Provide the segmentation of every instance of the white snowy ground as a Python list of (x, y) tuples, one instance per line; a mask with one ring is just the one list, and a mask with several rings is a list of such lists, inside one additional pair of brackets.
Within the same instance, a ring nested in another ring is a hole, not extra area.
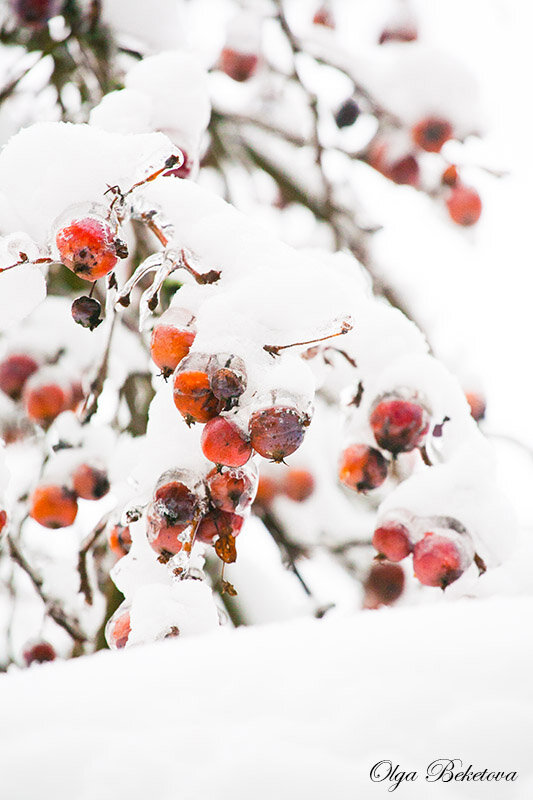
[[(217, 633), (31, 668), (0, 682), (0, 770), (3, 800), (147, 800), (312, 800), (386, 797), (394, 782), (372, 783), (368, 774), (374, 764), (387, 759), (405, 771), (418, 771), (418, 780), (400, 785), (395, 795), (414, 800), (441, 797), (451, 800), (526, 800), (533, 797), (533, 695), (531, 687), (533, 599), (497, 599), (375, 612), (322, 621), (304, 620)], [(426, 766), (437, 759), (462, 759), (464, 769), (518, 772), (516, 782), (425, 782)]]

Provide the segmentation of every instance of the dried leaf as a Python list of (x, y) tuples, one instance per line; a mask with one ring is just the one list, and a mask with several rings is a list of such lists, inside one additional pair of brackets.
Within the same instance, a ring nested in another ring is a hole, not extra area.
[(215, 551), (219, 558), (225, 563), (233, 563), (236, 561), (237, 555), (234, 536), (230, 534), (224, 534), (219, 537), (215, 543)]

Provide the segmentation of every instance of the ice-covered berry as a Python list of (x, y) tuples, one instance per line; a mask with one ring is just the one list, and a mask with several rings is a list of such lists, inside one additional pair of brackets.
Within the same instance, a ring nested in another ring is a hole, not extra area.
[(177, 308), (169, 308), (156, 323), (151, 335), (150, 350), (152, 359), (165, 378), (169, 377), (183, 359), (187, 356), (196, 336), (196, 329), (194, 323), (194, 317), (187, 309)]
[(105, 635), (108, 646), (112, 649), (123, 649), (127, 644), (131, 631), (130, 611), (120, 607), (110, 619), (106, 626)]
[(155, 511), (171, 525), (187, 525), (192, 522), (199, 503), (198, 495), (189, 486), (193, 478), (184, 470), (168, 470), (159, 479), (153, 497), (153, 504)]
[(103, 470), (84, 463), (79, 465), (75, 470), (72, 476), (72, 483), (74, 491), (79, 497), (88, 500), (97, 500), (109, 493), (110, 485), (107, 473)]
[(210, 358), (208, 366), (208, 373), (211, 390), (215, 396), (221, 400), (228, 401), (234, 400), (241, 396), (246, 388), (247, 382), (246, 368), (244, 362), (240, 357), (229, 354), (217, 354)]
[(202, 432), (201, 441), (202, 452), (206, 458), (214, 463), (232, 467), (239, 467), (244, 465), (252, 455), (252, 448), (249, 437), (232, 421), (224, 417), (216, 417), (207, 422)]
[(252, 414), (249, 425), (249, 432), (253, 449), (263, 456), (277, 462), (281, 462), (289, 455), (296, 451), (303, 441), (306, 428), (309, 424), (309, 417), (298, 412), (294, 407), (280, 405), (265, 408)]
[(73, 524), (76, 518), (78, 510), (78, 505), (76, 497), (73, 492), (63, 486), (45, 484), (36, 487), (32, 494), (30, 504), (30, 516), (42, 526), (52, 529), (67, 527)]
[(378, 488), (386, 480), (388, 469), (388, 462), (380, 451), (365, 444), (353, 444), (344, 449), (340, 459), (339, 470), (339, 479), (346, 486), (362, 493)]
[(377, 443), (380, 447), (394, 454), (411, 451), (417, 447), (421, 446), (429, 429), (429, 419), (426, 409), (418, 402), (403, 399), (395, 395), (390, 395), (380, 399), (374, 404), (370, 416), (369, 421)]
[(196, 422), (205, 423), (219, 414), (224, 404), (212, 392), (207, 372), (209, 357), (201, 354), (192, 354), (183, 359), (175, 371), (173, 381), (173, 390), (174, 403), (188, 424)]
[(61, 262), (81, 278), (90, 281), (95, 281), (111, 272), (116, 265), (119, 258), (127, 257), (127, 248), (107, 221), (95, 216), (89, 216), (74, 220), (60, 229), (56, 234), (55, 240)]
[(392, 562), (399, 562), (408, 556), (413, 551), (413, 546), (408, 529), (403, 524), (393, 521), (384, 523), (375, 530), (372, 542), (379, 555), (387, 559)]
[(26, 383), (23, 393), (23, 405), (28, 418), (44, 427), (48, 426), (58, 415), (70, 407), (72, 400), (72, 392), (71, 387), (67, 385), (60, 379), (55, 377), (52, 371), (45, 370), (36, 372)]
[(413, 128), (411, 132), (412, 138), (416, 145), (427, 152), (431, 152), (435, 153), (440, 152), (443, 146), (453, 135), (453, 129), (449, 121), (443, 118), (433, 116), (425, 118), (418, 122)]
[(429, 531), (415, 546), (413, 553), (413, 564), (415, 577), (424, 585), (444, 588), (459, 578), (472, 562), (474, 554), (471, 542), (467, 534), (459, 534), (455, 532), (437, 533)]
[(449, 214), (452, 220), (457, 224), (464, 226), (471, 226), (478, 222), (482, 211), (482, 204), (481, 199), (478, 193), (475, 189), (460, 184), (453, 187), (446, 201)]
[(201, 542), (208, 544), (212, 544), (214, 540), (220, 537), (231, 536), (236, 537), (239, 533), (242, 527), (244, 521), (243, 517), (233, 513), (217, 509), (213, 509), (206, 514), (202, 519), (198, 527), (196, 534), (196, 539)]
[(209, 472), (206, 478), (206, 483), (209, 499), (214, 506), (223, 511), (240, 513), (251, 504), (255, 489), (255, 483), (249, 471), (238, 468), (223, 467), (220, 471), (216, 467)]
[(420, 169), (418, 161), (416, 157), (413, 153), (406, 153), (402, 155), (392, 155), (389, 151), (389, 147), (387, 143), (382, 141), (377, 141), (371, 149), (368, 159), (368, 163), (375, 169), (390, 180), (399, 185), (409, 185), (415, 187), (419, 186), (420, 174)]
[(100, 316), (101, 312), (101, 305), (96, 299), (86, 296), (82, 296), (73, 301), (71, 309), (73, 320), (82, 327), (93, 330), (103, 321)]
[(178, 553), (183, 549), (190, 551), (190, 545), (183, 535), (185, 530), (188, 528), (188, 523), (174, 523), (170, 522), (168, 517), (163, 516), (153, 502), (148, 508), (147, 515), (147, 523), (146, 532), (148, 541), (153, 550), (157, 552), (163, 558), (167, 559)]

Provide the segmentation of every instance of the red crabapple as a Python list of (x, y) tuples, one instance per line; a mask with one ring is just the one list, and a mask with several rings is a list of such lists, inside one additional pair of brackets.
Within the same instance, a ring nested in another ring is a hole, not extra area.
[(61, 413), (70, 407), (72, 400), (72, 392), (71, 387), (67, 385), (51, 371), (43, 370), (34, 374), (25, 385), (23, 393), (23, 403), (28, 419), (46, 428)]
[(174, 374), (173, 386), (174, 390), (173, 395), (176, 406), (189, 425), (195, 422), (205, 423), (217, 416), (222, 407), (222, 402), (212, 393), (207, 372), (209, 356), (195, 353), (184, 358), (178, 366)]
[(428, 531), (421, 540), (415, 545), (413, 553), (413, 564), (415, 577), (424, 585), (444, 588), (459, 578), (472, 562), (474, 555), (473, 548), (467, 535), (446, 531), (445, 535)]
[(475, 189), (460, 184), (453, 187), (446, 201), (449, 214), (452, 220), (456, 223), (463, 226), (470, 226), (477, 223), (481, 215), (482, 209), (481, 199), (478, 193)]
[(161, 475), (157, 483), (153, 499), (153, 506), (156, 513), (163, 518), (170, 525), (188, 525), (192, 522), (199, 503), (199, 499), (189, 486), (191, 476), (183, 470), (169, 470)]
[(239, 467), (244, 465), (252, 455), (252, 447), (246, 434), (232, 421), (223, 417), (216, 417), (207, 422), (202, 432), (201, 441), (202, 452), (207, 459), (215, 463), (231, 467)]
[(296, 502), (302, 502), (309, 498), (313, 493), (315, 486), (315, 481), (313, 476), (308, 470), (291, 467), (283, 476), (281, 484), (282, 491), (292, 500)]
[(259, 475), (257, 490), (254, 503), (265, 509), (269, 507), (274, 499), (281, 491), (280, 487), (277, 481), (271, 477), (266, 475)]
[(466, 398), (470, 407), (471, 415), (474, 419), (474, 420), (478, 422), (484, 419), (486, 411), (486, 401), (480, 394), (473, 392), (466, 392)]
[(182, 535), (189, 526), (187, 523), (174, 524), (161, 514), (153, 503), (148, 508), (146, 533), (148, 541), (153, 550), (155, 551), (166, 560), (180, 552), (182, 549), (189, 553), (191, 544)]
[(92, 331), (103, 321), (100, 317), (101, 309), (101, 305), (96, 299), (86, 296), (82, 296), (73, 301), (71, 309), (71, 313), (74, 321), (82, 327), (87, 328)]
[(383, 605), (389, 605), (395, 602), (401, 595), (404, 589), (405, 581), (405, 576), (403, 570), (399, 565), (391, 563), (374, 563), (364, 583), (364, 598), (363, 605), (365, 609), (376, 609)]
[(408, 529), (403, 525), (397, 522), (388, 522), (383, 524), (375, 530), (372, 542), (374, 547), (380, 556), (385, 558), (392, 562), (398, 562), (404, 559), (412, 552), (413, 548)]
[(244, 521), (243, 517), (233, 513), (217, 509), (211, 509), (202, 519), (197, 530), (196, 535), (197, 540), (206, 544), (212, 544), (217, 537), (225, 537), (229, 535), (236, 537), (239, 533), (242, 527)]
[(224, 467), (220, 471), (216, 468), (210, 471), (205, 479), (210, 502), (217, 508), (227, 512), (242, 512), (251, 503), (255, 487), (255, 483), (252, 479), (248, 471), (237, 468)]
[(392, 42), (401, 42), (405, 43), (409, 42), (416, 41), (418, 37), (418, 33), (415, 27), (410, 25), (404, 25), (402, 26), (391, 26), (383, 30), (379, 38), (378, 42), (380, 45)]
[(420, 172), (419, 164), (416, 158), (411, 152), (400, 156), (392, 156), (387, 152), (389, 148), (386, 143), (382, 141), (377, 141), (372, 148), (368, 158), (368, 162), (371, 166), (390, 180), (399, 185), (410, 185), (416, 187), (419, 185)]
[(394, 454), (410, 451), (421, 445), (429, 429), (429, 419), (426, 409), (418, 402), (405, 400), (395, 395), (389, 395), (378, 400), (374, 405), (371, 412), (369, 421), (377, 443), (380, 447)]
[(386, 480), (388, 469), (388, 462), (379, 450), (364, 444), (355, 444), (347, 447), (342, 453), (339, 466), (339, 479), (344, 485), (363, 493), (379, 487)]
[(416, 124), (412, 129), (411, 133), (413, 140), (417, 146), (427, 152), (439, 153), (446, 141), (453, 137), (453, 129), (450, 123), (446, 119), (438, 117), (427, 117)]
[(226, 47), (221, 51), (220, 62), (220, 69), (228, 75), (229, 77), (238, 82), (243, 82), (249, 79), (256, 71), (259, 61), (257, 54), (251, 53), (240, 52), (230, 47)]
[(234, 400), (240, 396), (246, 390), (247, 380), (246, 370), (244, 362), (240, 357), (229, 354), (218, 354), (210, 357), (208, 368), (208, 375), (211, 389), (214, 395), (221, 400), (228, 401)]
[(124, 610), (120, 607), (110, 619), (106, 626), (105, 633), (106, 641), (111, 649), (123, 649), (127, 644), (131, 631), (130, 610)]
[(112, 552), (119, 558), (127, 555), (131, 547), (132, 542), (130, 529), (129, 526), (116, 523), (109, 532), (108, 537), (109, 546)]
[(196, 329), (194, 325), (194, 317), (187, 309), (177, 308), (169, 308), (157, 321), (152, 332), (150, 347), (152, 360), (161, 370), (162, 375), (167, 378), (171, 375), (181, 361), (187, 356), (196, 336)]
[(45, 26), (50, 19), (59, 13), (63, 4), (61, 0), (9, 0), (11, 8), (17, 17), (20, 24), (37, 29)]
[(109, 492), (110, 486), (107, 474), (104, 470), (96, 468), (84, 463), (78, 466), (74, 472), (72, 477), (72, 481), (74, 492), (80, 497), (87, 500), (97, 500), (103, 497)]
[(23, 657), (27, 667), (34, 663), (43, 663), (55, 660), (56, 656), (56, 652), (52, 645), (45, 641), (41, 641), (26, 646), (23, 652)]
[(311, 423), (308, 416), (300, 413), (293, 407), (280, 405), (265, 408), (252, 414), (249, 424), (249, 429), (252, 447), (261, 455), (276, 462), (282, 462), (284, 458), (296, 451), (303, 441), (306, 427)]
[(8, 355), (0, 364), (0, 390), (2, 391), (14, 400), (18, 400), (22, 393), (26, 381), (38, 370), (39, 366), (35, 359), (24, 353)]
[(81, 219), (76, 219), (63, 227), (57, 232), (55, 239), (61, 262), (78, 276), (89, 281), (95, 281), (111, 272), (114, 268), (119, 258), (127, 257), (127, 247), (117, 236), (110, 224), (102, 218), (88, 216)]
[(31, 497), (30, 516), (42, 526), (53, 529), (67, 527), (73, 524), (77, 516), (78, 504), (75, 494), (63, 486), (45, 484), (35, 488)]
[(335, 28), (335, 20), (331, 10), (327, 4), (325, 4), (318, 8), (313, 17), (313, 24), (322, 26), (334, 30)]
[(0, 534), (1, 534), (5, 527), (7, 523), (7, 514), (5, 510), (1, 509), (0, 510)]
[(173, 176), (185, 179), (191, 175), (194, 165), (193, 160), (189, 156), (187, 152), (180, 146), (180, 150), (183, 156), (183, 163), (178, 167), (168, 170), (163, 173), (163, 177), (167, 177)]
[(453, 187), (458, 183), (459, 177), (458, 171), (456, 165), (451, 164), (443, 171), (441, 178), (441, 183), (446, 186)]

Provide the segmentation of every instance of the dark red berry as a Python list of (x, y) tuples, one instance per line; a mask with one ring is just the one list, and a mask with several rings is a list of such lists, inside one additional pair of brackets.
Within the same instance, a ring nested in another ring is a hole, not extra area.
[(426, 151), (436, 153), (441, 151), (443, 144), (453, 137), (453, 129), (450, 123), (446, 119), (438, 117), (428, 117), (417, 123), (413, 128), (411, 133), (413, 140), (417, 146)]
[(197, 530), (196, 535), (197, 540), (206, 544), (212, 544), (214, 540), (220, 537), (237, 536), (241, 530), (244, 520), (241, 516), (221, 510), (213, 509), (203, 517)]
[(169, 525), (189, 525), (193, 520), (199, 501), (197, 496), (183, 480), (184, 476), (178, 471), (170, 471), (163, 474), (159, 480), (154, 494), (153, 505), (156, 513), (166, 520)]
[(424, 585), (444, 588), (451, 583), (458, 579), (473, 561), (473, 554), (471, 546), (466, 538), (456, 535), (450, 536), (429, 532), (414, 546), (413, 557), (413, 565), (416, 578)]
[(56, 652), (52, 645), (45, 641), (42, 641), (26, 647), (23, 653), (23, 656), (27, 667), (34, 663), (43, 663), (55, 660), (56, 656)]
[(21, 24), (35, 28), (43, 27), (50, 19), (59, 13), (63, 4), (62, 0), (10, 0), (10, 4), (13, 11)]
[(103, 321), (100, 317), (101, 311), (101, 304), (95, 299), (87, 296), (83, 296), (73, 301), (71, 310), (72, 316), (75, 322), (85, 328), (93, 330)]
[(418, 32), (414, 26), (399, 26), (395, 27), (391, 26), (383, 30), (378, 40), (380, 45), (390, 42), (404, 42), (404, 43), (416, 41), (418, 37)]
[(380, 447), (394, 454), (410, 451), (421, 445), (429, 429), (429, 417), (424, 407), (419, 403), (402, 399), (393, 395), (379, 400), (374, 406), (370, 416), (370, 424), (377, 442)]
[(478, 193), (475, 189), (460, 184), (453, 187), (446, 201), (449, 214), (452, 220), (456, 223), (463, 226), (471, 226), (478, 222), (482, 211), (482, 204), (481, 199)]
[(93, 467), (87, 464), (81, 464), (75, 470), (72, 477), (72, 482), (74, 491), (79, 497), (89, 500), (97, 500), (102, 498), (109, 492), (110, 486), (109, 480), (107, 474), (104, 470)]
[(305, 415), (300, 414), (295, 408), (286, 406), (272, 406), (256, 412), (250, 418), (249, 429), (252, 447), (262, 456), (280, 463), (286, 457), (296, 451), (304, 439), (305, 429), (309, 424), (309, 418)]
[(0, 390), (13, 399), (18, 400), (22, 393), (25, 384), (29, 377), (37, 371), (39, 366), (35, 359), (28, 355), (24, 354), (13, 354), (6, 357), (0, 364)]
[(405, 581), (405, 576), (403, 570), (399, 565), (390, 563), (374, 563), (364, 583), (364, 608), (369, 609), (374, 609), (378, 608), (382, 605), (389, 605), (395, 602), (401, 595), (404, 589)]
[(220, 62), (220, 69), (237, 82), (243, 82), (249, 79), (256, 71), (259, 61), (258, 56), (254, 53), (248, 53), (240, 52), (230, 47), (226, 47), (221, 51)]
[(241, 512), (250, 504), (254, 490), (254, 482), (246, 470), (225, 467), (219, 471), (216, 467), (206, 476), (206, 483), (209, 497), (212, 504), (221, 510), (229, 512)]
[(214, 395), (219, 399), (227, 401), (236, 399), (245, 391), (247, 383), (247, 378), (245, 365), (243, 360), (238, 356), (226, 354), (218, 354), (210, 357), (208, 368), (208, 375), (211, 389)]

